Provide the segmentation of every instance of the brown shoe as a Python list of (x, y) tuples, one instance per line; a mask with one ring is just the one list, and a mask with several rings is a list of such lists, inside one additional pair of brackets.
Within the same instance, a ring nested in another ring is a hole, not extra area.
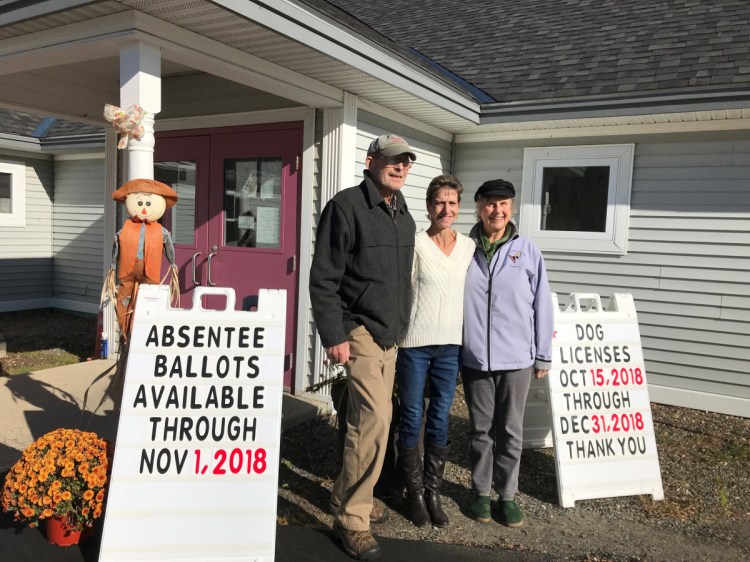
[[(386, 522), (389, 518), (389, 512), (385, 504), (381, 501), (375, 498), (373, 500), (373, 507), (370, 513), (369, 520), (370, 518), (370, 524), (381, 524)], [(331, 496), (329, 506), (329, 513), (335, 516), (340, 506), (340, 502)]]
[(347, 555), (357, 560), (363, 560), (367, 561), (380, 559), (381, 549), (370, 531), (352, 531), (341, 527), (338, 523), (334, 523), (333, 530), (335, 535), (341, 543), (343, 548)]

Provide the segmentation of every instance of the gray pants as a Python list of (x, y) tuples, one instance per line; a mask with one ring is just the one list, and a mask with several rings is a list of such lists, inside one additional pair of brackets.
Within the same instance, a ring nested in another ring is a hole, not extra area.
[(532, 367), (514, 371), (501, 371), (483, 372), (463, 367), (462, 380), (470, 418), (470, 460), (472, 475), (472, 487), (476, 492), (487, 493), (491, 491), (494, 476), (495, 487), (500, 500), (512, 500), (518, 489), (518, 479), (523, 440), (523, 420), (526, 401), (533, 372)]

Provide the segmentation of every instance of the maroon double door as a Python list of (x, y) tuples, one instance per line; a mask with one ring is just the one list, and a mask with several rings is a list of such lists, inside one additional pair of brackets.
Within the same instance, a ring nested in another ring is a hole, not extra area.
[[(286, 352), (284, 387), (292, 388), (292, 362), (297, 311), (299, 231), (300, 169), (303, 130), (301, 123), (280, 123), (265, 125), (157, 133), (156, 137), (154, 178), (174, 187), (179, 197), (178, 202), (165, 217), (164, 224), (171, 232), (174, 240), (181, 290), (181, 306), (191, 306), (195, 287), (230, 287), (235, 290), (238, 310), (254, 310), (260, 288), (285, 289), (287, 293)], [(204, 307), (222, 309), (226, 306), (223, 297), (205, 296)]]

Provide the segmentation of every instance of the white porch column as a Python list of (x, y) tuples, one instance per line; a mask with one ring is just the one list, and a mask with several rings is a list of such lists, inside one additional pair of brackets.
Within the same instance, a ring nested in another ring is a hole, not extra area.
[[(341, 190), (354, 185), (356, 170), (357, 108), (357, 96), (348, 92), (344, 92), (343, 106), (339, 108), (325, 108), (323, 116), (323, 134), (321, 156), (321, 192), (320, 201), (321, 211), (326, 202)], [(323, 363), (326, 358), (325, 351), (322, 346), (319, 335), (316, 330), (315, 338), (316, 344), (316, 357), (313, 363), (314, 367), (314, 384), (322, 382), (328, 374)], [(330, 387), (325, 387), (324, 393), (330, 393)]]
[(143, 119), (144, 135), (140, 140), (130, 139), (128, 146), (127, 171), (127, 180), (137, 178), (153, 179), (153, 156), (155, 143), (154, 134), (154, 116), (161, 111), (161, 57), (160, 48), (138, 41), (123, 46), (120, 51), (120, 107), (125, 110), (134, 104), (139, 106), (146, 112)]
[(344, 92), (344, 105), (339, 108), (324, 109), (323, 124), (322, 156), (321, 175), (321, 200), (324, 204), (337, 192), (354, 184), (356, 160), (357, 110), (357, 96), (348, 92)]

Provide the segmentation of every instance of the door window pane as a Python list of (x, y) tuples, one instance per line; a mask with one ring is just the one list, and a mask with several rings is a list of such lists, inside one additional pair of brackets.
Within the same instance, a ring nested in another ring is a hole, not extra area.
[(170, 209), (171, 215), (171, 233), (175, 244), (193, 244), (195, 233), (195, 219), (196, 169), (196, 161), (157, 162), (154, 167), (154, 179), (170, 186), (178, 193), (178, 203)]
[(587, 167), (544, 167), (543, 174), (541, 214), (540, 226), (542, 230), (592, 232), (606, 232), (608, 194), (610, 178), (610, 166), (589, 166)]
[(225, 219), (224, 238), (224, 246), (268, 248), (280, 248), (282, 157), (277, 158), (230, 159), (224, 160), (224, 215)]

